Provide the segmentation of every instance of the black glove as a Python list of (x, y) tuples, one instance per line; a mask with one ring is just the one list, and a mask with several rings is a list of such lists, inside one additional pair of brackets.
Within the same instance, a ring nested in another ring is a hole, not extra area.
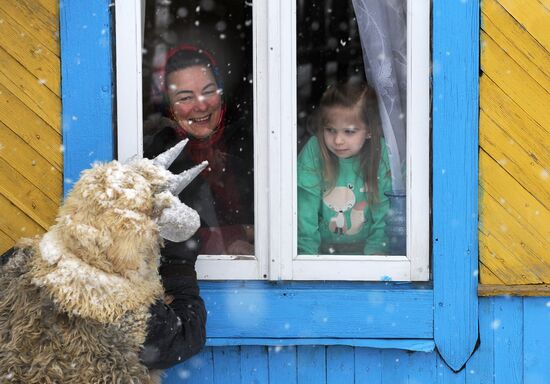
[(189, 240), (182, 242), (173, 242), (168, 240), (164, 240), (164, 248), (161, 249), (161, 265), (187, 265), (191, 267), (194, 273), (194, 266), (197, 258), (199, 241), (197, 236), (192, 236)]
[(141, 361), (150, 369), (165, 369), (181, 362), (198, 353), (202, 348), (206, 340), (205, 326), (206, 322), (206, 312), (202, 298), (199, 296), (199, 292), (194, 265), (197, 257), (196, 248), (185, 243), (175, 243), (166, 241), (165, 247), (161, 252), (162, 256), (159, 271), (168, 300), (166, 305), (163, 301), (157, 301), (150, 309), (151, 316), (148, 322), (147, 335), (140, 357)]
[(15, 248), (13, 247), (9, 249), (6, 252), (0, 256), (0, 266), (1, 266), (7, 263), (15, 253)]

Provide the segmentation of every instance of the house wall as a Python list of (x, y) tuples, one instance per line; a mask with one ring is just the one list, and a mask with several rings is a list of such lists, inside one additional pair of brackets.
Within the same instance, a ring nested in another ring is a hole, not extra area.
[(485, 294), (519, 293), (523, 295), (550, 294), (550, 224), (550, 108), (550, 28), (550, 11), (543, 2), (535, 1), (499, 0), (483, 0), (481, 8), (481, 55), (479, 144), (480, 148), (480, 223), (479, 227), (480, 257), (480, 293)]
[[(483, 1), (483, 51), (495, 56), (482, 56), (481, 105), (481, 205), (482, 225), (480, 226), (481, 280), (485, 284), (547, 282), (540, 271), (546, 267), (543, 253), (548, 238), (530, 240), (548, 227), (546, 213), (532, 207), (547, 207), (548, 113), (545, 100), (547, 88), (548, 50), (547, 28), (540, 28), (540, 19), (549, 14), (544, 7), (532, 8), (541, 4), (530, 0), (523, 7), (512, 7), (524, 2), (513, 1)], [(480, 342), (474, 354), (460, 373), (452, 373), (436, 352), (408, 352), (394, 349), (339, 346), (272, 346), (207, 347), (202, 354), (168, 371), (164, 382), (168, 383), (550, 383), (550, 300), (546, 298), (494, 297), (480, 299)], [(60, 136), (59, 44), (57, 26), (60, 11), (56, 0), (0, 2), (0, 245), (4, 251), (19, 237), (42, 232), (51, 224), (62, 192), (62, 153)], [(95, 71), (95, 79), (71, 78), (71, 87), (64, 90), (68, 104), (64, 104), (64, 110), (70, 111), (69, 103), (100, 103), (96, 111), (110, 111), (110, 63)], [(79, 150), (90, 158), (107, 158), (112, 155), (112, 143), (82, 140), (83, 134), (76, 134), (92, 127), (106, 127), (109, 130), (111, 125), (97, 121), (102, 117), (108, 120), (112, 117), (107, 113), (90, 114), (90, 116), (65, 115), (64, 135), (75, 134)], [(89, 58), (97, 55), (98, 47), (111, 54), (108, 39), (83, 40), (82, 44), (72, 44), (86, 50), (70, 52), (64, 49), (65, 61), (94, 67), (98, 60)], [(66, 2), (62, 11), (73, 20), (89, 9), (91, 15), (107, 12), (107, 2), (90, 3)], [(66, 41), (85, 38), (86, 36), (108, 36), (104, 32), (110, 24), (94, 25), (82, 22), (73, 29), (83, 32), (64, 37)], [(78, 177), (78, 170), (88, 166), (89, 162), (78, 163), (66, 157), (70, 169), (65, 178)], [(519, 273), (522, 280), (513, 281), (516, 272), (530, 259), (544, 262)], [(94, 87), (90, 94), (79, 93), (81, 82), (93, 82)], [(501, 35), (508, 19), (511, 33), (504, 40)], [(524, 279), (521, 274), (535, 275), (539, 280)], [(524, 139), (535, 145), (526, 150)], [(514, 251), (510, 259), (501, 257)], [(537, 180), (535, 184), (520, 180)], [(490, 21), (499, 28), (491, 29)], [(89, 8), (94, 4), (98, 11)], [(497, 98), (504, 91), (505, 97)]]
[(61, 128), (59, 18), (59, 3), (54, 0), (0, 1), (0, 213), (0, 254), (9, 248), (20, 238), (42, 233), (53, 223), (62, 193), (62, 169)]
[(163, 383), (240, 384), (260, 383), (303, 384), (331, 384), (335, 383), (350, 384), (443, 384), (546, 384), (550, 383), (550, 333), (547, 328), (550, 323), (550, 298), (493, 297), (480, 299), (480, 342), (464, 369), (457, 373), (449, 369), (436, 352), (408, 352), (403, 350), (340, 346), (250, 346), (208, 347), (199, 355), (167, 371)]

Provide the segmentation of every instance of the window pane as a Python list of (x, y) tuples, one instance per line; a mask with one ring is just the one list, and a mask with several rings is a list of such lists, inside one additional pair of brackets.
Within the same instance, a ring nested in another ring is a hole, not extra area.
[(211, 0), (193, 1), (186, 0), (172, 1), (158, 0), (146, 2), (144, 27), (143, 77), (144, 153), (145, 157), (153, 157), (185, 138), (190, 140), (183, 152), (170, 168), (174, 172), (180, 172), (208, 159), (209, 165), (179, 196), (182, 201), (198, 211), (201, 217), (201, 227), (195, 236), (183, 246), (197, 250), (201, 254), (233, 254), (254, 255), (254, 234), (252, 62), (252, 6), (250, 1), (215, 1)]
[(298, 166), (298, 254), (371, 255), (406, 255), (405, 163), (406, 155), (406, 35), (406, 0), (356, 0), (352, 1), (308, 0), (297, 0), (297, 54)]

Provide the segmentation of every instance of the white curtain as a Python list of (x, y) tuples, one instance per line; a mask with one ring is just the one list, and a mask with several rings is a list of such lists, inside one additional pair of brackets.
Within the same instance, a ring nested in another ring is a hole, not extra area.
[(393, 191), (405, 191), (406, 159), (406, 127), (407, 43), (406, 13), (407, 7), (407, 0), (353, 0), (353, 5), (357, 20), (363, 53), (366, 77), (370, 85), (374, 87), (378, 94), (381, 119), (389, 156), (392, 175)]

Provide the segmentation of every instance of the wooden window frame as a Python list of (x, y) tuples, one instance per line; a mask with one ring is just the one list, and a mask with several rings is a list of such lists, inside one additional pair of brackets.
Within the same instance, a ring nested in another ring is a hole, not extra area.
[[(293, 145), (287, 145), (287, 141), (296, 142), (297, 105), (296, 100), (296, 1), (256, 2), (253, 7), (254, 121), (255, 152), (264, 155), (255, 157), (255, 203), (256, 255), (249, 257), (226, 255), (200, 255), (197, 262), (197, 275), (204, 280), (278, 280), (309, 281), (313, 280), (360, 281), (429, 281), (429, 80), (429, 10), (429, 0), (409, 0), (407, 4), (408, 66), (407, 125), (414, 128), (414, 134), (409, 134), (407, 140), (407, 255), (336, 256), (332, 255), (297, 255), (297, 187), (296, 172), (297, 154)], [(116, 44), (117, 90), (117, 127), (119, 139), (117, 145), (118, 159), (124, 160), (136, 155), (141, 156), (143, 139), (141, 93), (141, 61), (143, 4), (134, 1), (120, 0), (116, 3), (117, 21), (115, 25), (117, 39), (125, 44)], [(278, 95), (292, 95), (289, 99)], [(271, 191), (265, 195), (258, 191)]]
[[(412, 349), (416, 339), (434, 343), (442, 357), (452, 369), (459, 370), (472, 354), (478, 336), (477, 265), (477, 223), (479, 27), (479, 0), (461, 1), (433, 0), (432, 5), (432, 228), (433, 285), (385, 283), (328, 283), (206, 282), (200, 285), (209, 310), (208, 336), (210, 345), (228, 345), (243, 344), (253, 335), (254, 342), (268, 345), (276, 338), (279, 345), (292, 344), (298, 339), (301, 343), (328, 344), (339, 340), (340, 333), (351, 322), (357, 326), (345, 344)], [(108, 161), (112, 159), (115, 137), (112, 122), (97, 119), (97, 116), (113, 116), (112, 87), (113, 72), (110, 41), (111, 11), (110, 0), (87, 3), (62, 0), (60, 19), (65, 191), (69, 189), (81, 170), (88, 168), (93, 161)], [(293, 300), (298, 294), (311, 302), (317, 298), (315, 310), (320, 311), (341, 308), (342, 312), (334, 312), (334, 321), (312, 323), (312, 332), (291, 331), (294, 323), (281, 327), (281, 321), (290, 318), (301, 322), (304, 314)], [(256, 312), (255, 322), (246, 324), (232, 323), (234, 308), (247, 299), (258, 308), (245, 307)], [(391, 321), (402, 319), (412, 326), (391, 327)], [(353, 305), (340, 305), (349, 298), (348, 293), (353, 296)], [(393, 304), (391, 308), (380, 307), (380, 303)]]

